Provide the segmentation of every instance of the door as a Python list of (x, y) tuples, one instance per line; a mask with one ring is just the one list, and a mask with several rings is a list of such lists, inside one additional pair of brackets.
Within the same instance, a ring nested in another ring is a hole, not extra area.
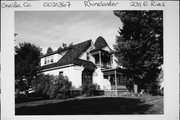
[(84, 70), (82, 73), (82, 85), (87, 84), (88, 84), (92, 83), (92, 71)]

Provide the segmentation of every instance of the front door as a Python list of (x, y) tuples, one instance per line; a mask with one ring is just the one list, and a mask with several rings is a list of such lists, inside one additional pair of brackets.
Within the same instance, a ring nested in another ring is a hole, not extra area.
[(82, 85), (87, 84), (88, 84), (92, 83), (92, 71), (84, 70), (82, 73)]

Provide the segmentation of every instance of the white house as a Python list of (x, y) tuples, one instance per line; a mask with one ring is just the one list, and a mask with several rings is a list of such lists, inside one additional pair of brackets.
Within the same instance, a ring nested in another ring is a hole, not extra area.
[(54, 51), (52, 53), (43, 55), (41, 57), (41, 70), (44, 74), (48, 74), (57, 75), (62, 74), (67, 77), (71, 81), (73, 86), (77, 88), (79, 87), (86, 82), (90, 83), (91, 82), (98, 84), (100, 87), (100, 89), (106, 90), (122, 88), (125, 87), (125, 82), (120, 79), (121, 74), (119, 70), (115, 61), (115, 58), (112, 50), (108, 45), (104, 38), (101, 36), (99, 36), (94, 43), (90, 40), (74, 45), (65, 48), (60, 50)]

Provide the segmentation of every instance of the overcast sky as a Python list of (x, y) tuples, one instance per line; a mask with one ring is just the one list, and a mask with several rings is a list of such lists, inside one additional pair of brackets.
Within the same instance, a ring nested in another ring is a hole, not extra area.
[(43, 53), (48, 49), (46, 48), (50, 47), (54, 50), (55, 50), (64, 43), (69, 44), (73, 42), (73, 44), (74, 44), (85, 41), (90, 39), (94, 42), (99, 35), (103, 36), (111, 48), (112, 48), (112, 46), (115, 42), (115, 38), (118, 33), (119, 27), (123, 26), (122, 25), (119, 18), (114, 15), (112, 11), (18, 11), (16, 12), (15, 13), (15, 33), (17, 33), (16, 40), (15, 44), (17, 45), (18, 43), (25, 42), (29, 42), (34, 44), (42, 48), (43, 49)]

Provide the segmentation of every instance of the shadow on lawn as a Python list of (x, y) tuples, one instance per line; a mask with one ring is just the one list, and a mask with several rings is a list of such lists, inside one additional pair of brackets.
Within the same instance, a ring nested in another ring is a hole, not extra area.
[(16, 108), (15, 113), (17, 115), (94, 115), (119, 114), (145, 114), (145, 113), (152, 105), (142, 103), (144, 102), (139, 99), (125, 98), (91, 98), (89, 99), (79, 99), (68, 101), (51, 104), (35, 106), (28, 107), (24, 107)]

